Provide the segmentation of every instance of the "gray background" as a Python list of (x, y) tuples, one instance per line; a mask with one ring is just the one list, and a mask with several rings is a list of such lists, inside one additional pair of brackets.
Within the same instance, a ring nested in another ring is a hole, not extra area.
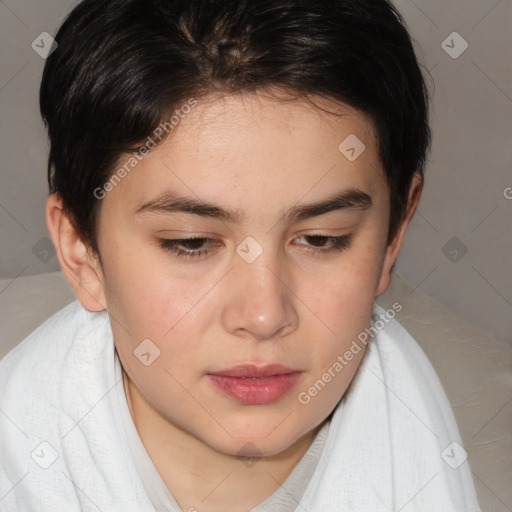
[[(409, 229), (396, 268), (397, 272), (415, 288), (419, 288), (471, 322), (512, 344), (512, 237), (511, 233), (512, 201), (511, 145), (512, 79), (510, 54), (512, 11), (511, 0), (423, 0), (396, 0), (396, 4), (408, 23), (420, 60), (431, 75), (427, 77), (433, 98), (432, 110), (433, 148), (420, 207)], [(55, 36), (57, 28), (76, 2), (57, 0), (38, 2), (34, 0), (0, 0), (0, 139), (2, 158), (0, 170), (0, 223), (2, 236), (0, 254), (0, 305), (14, 299), (8, 290), (15, 290), (11, 285), (18, 277), (55, 271), (60, 269), (49, 239), (44, 218), (44, 205), (47, 192), (46, 176), (47, 142), (38, 107), (38, 91), (44, 60), (31, 46), (43, 31)], [(465, 40), (469, 47), (458, 56)], [(449, 35), (456, 31), (463, 39)]]

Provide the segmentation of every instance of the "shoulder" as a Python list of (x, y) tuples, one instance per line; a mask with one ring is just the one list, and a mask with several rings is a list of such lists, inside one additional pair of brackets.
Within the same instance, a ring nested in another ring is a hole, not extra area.
[[(343, 482), (344, 490), (361, 488), (360, 474), (378, 487), (369, 489), (366, 499), (375, 501), (373, 510), (379, 510), (383, 501), (399, 506), (409, 502), (424, 487), (414, 505), (414, 510), (444, 510), (452, 512), (460, 510), (479, 510), (474, 506), (469, 506), (470, 500), (475, 499), (475, 492), (460, 435), (450, 404), (434, 368), (420, 346), (400, 322), (399, 307), (391, 311), (375, 304), (370, 325), (354, 343), (367, 345), (367, 351), (353, 380), (332, 420), (328, 441), (328, 461), (333, 475), (324, 485), (333, 487)], [(353, 496), (348, 497), (356, 503), (359, 498), (355, 490)], [(350, 469), (346, 470), (343, 463), (351, 459)]]
[(79, 301), (75, 300), (51, 316), (9, 352), (0, 361), (0, 403), (12, 389), (20, 386), (24, 388), (50, 385), (55, 374), (62, 367), (76, 343), (88, 336), (93, 329), (97, 328), (98, 322), (103, 323), (107, 316), (105, 311), (100, 313), (92, 313), (83, 308)]
[[(346, 397), (353, 408), (358, 411), (358, 401), (368, 402), (373, 400), (378, 407), (383, 407), (380, 421), (385, 416), (389, 419), (390, 435), (398, 435), (397, 442), (404, 442), (399, 439), (404, 429), (415, 432), (419, 440), (420, 433), (425, 436), (424, 446), (428, 446), (439, 453), (454, 440), (460, 441), (460, 436), (451, 405), (437, 373), (430, 361), (418, 343), (400, 322), (400, 307), (385, 309), (375, 303), (370, 326), (365, 332), (368, 336), (366, 353)], [(421, 445), (417, 444), (412, 450), (418, 450)], [(368, 415), (367, 411), (361, 411), (361, 415)]]
[[(392, 366), (396, 376), (403, 379), (405, 375), (410, 376), (419, 385), (424, 384), (423, 378), (427, 379), (431, 384), (435, 382), (439, 384), (439, 391), (441, 386), (434, 368), (423, 350), (415, 339), (400, 322), (400, 314), (402, 307), (399, 302), (395, 302), (392, 307), (385, 309), (378, 304), (374, 305), (370, 330), (373, 339), (369, 347), (379, 354), (379, 362), (383, 367)], [(400, 373), (395, 372), (399, 367)], [(391, 380), (393, 375), (389, 374)]]

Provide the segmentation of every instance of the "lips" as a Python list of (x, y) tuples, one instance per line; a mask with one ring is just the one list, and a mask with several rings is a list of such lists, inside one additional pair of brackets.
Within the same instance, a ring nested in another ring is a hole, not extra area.
[(209, 382), (224, 395), (239, 402), (249, 405), (262, 405), (276, 401), (288, 393), (300, 380), (302, 372), (280, 365), (274, 364), (262, 366), (251, 364), (233, 366), (224, 370), (213, 372), (207, 375)]
[(249, 378), (263, 378), (271, 376), (283, 375), (295, 373), (298, 371), (278, 364), (272, 364), (263, 366), (259, 366), (252, 364), (245, 364), (243, 365), (238, 365), (224, 370), (211, 372), (210, 374), (228, 377)]

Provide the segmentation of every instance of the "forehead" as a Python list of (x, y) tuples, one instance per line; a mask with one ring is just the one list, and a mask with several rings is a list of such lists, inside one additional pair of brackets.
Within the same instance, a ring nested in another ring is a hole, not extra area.
[(341, 136), (353, 133), (365, 140), (367, 146), (372, 146), (375, 138), (373, 122), (370, 117), (349, 105), (320, 97), (299, 98), (279, 89), (270, 92), (258, 91), (251, 93), (240, 93), (228, 95), (213, 95), (197, 100), (197, 106), (183, 117), (170, 134), (174, 147), (188, 147), (191, 139), (205, 152), (218, 153), (218, 148), (239, 153), (248, 152), (259, 144), (265, 144), (268, 150), (279, 149), (283, 152), (292, 147), (295, 154), (302, 151), (317, 152), (325, 152), (337, 147)]
[[(188, 110), (172, 128), (168, 137), (141, 160), (113, 191), (108, 199), (118, 198), (129, 206), (130, 211), (168, 191), (242, 209), (253, 207), (254, 211), (271, 208), (276, 201), (282, 204), (295, 203), (302, 197), (311, 201), (344, 187), (361, 188), (372, 194), (380, 193), (385, 184), (378, 155), (374, 127), (370, 118), (350, 106), (317, 97), (312, 98), (314, 105), (306, 100), (284, 95), (279, 92), (279, 98), (262, 93), (249, 93), (198, 98), (194, 108)], [(118, 167), (129, 160), (127, 156), (119, 160)]]

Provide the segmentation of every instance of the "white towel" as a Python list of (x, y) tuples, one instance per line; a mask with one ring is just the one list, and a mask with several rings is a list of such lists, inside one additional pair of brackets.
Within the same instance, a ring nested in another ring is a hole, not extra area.
[[(107, 312), (90, 313), (76, 300), (50, 318), (0, 361), (0, 512), (155, 512), (145, 492), (130, 452), (115, 388), (122, 380), (116, 380), (114, 371), (115, 349)], [(351, 386), (336, 408), (319, 463), (296, 512), (480, 512), (468, 462), (451, 408), (434, 370), (418, 344), (395, 319), (388, 322), (368, 344), (368, 350)], [(375, 305), (374, 314), (386, 313), (380, 306)]]

